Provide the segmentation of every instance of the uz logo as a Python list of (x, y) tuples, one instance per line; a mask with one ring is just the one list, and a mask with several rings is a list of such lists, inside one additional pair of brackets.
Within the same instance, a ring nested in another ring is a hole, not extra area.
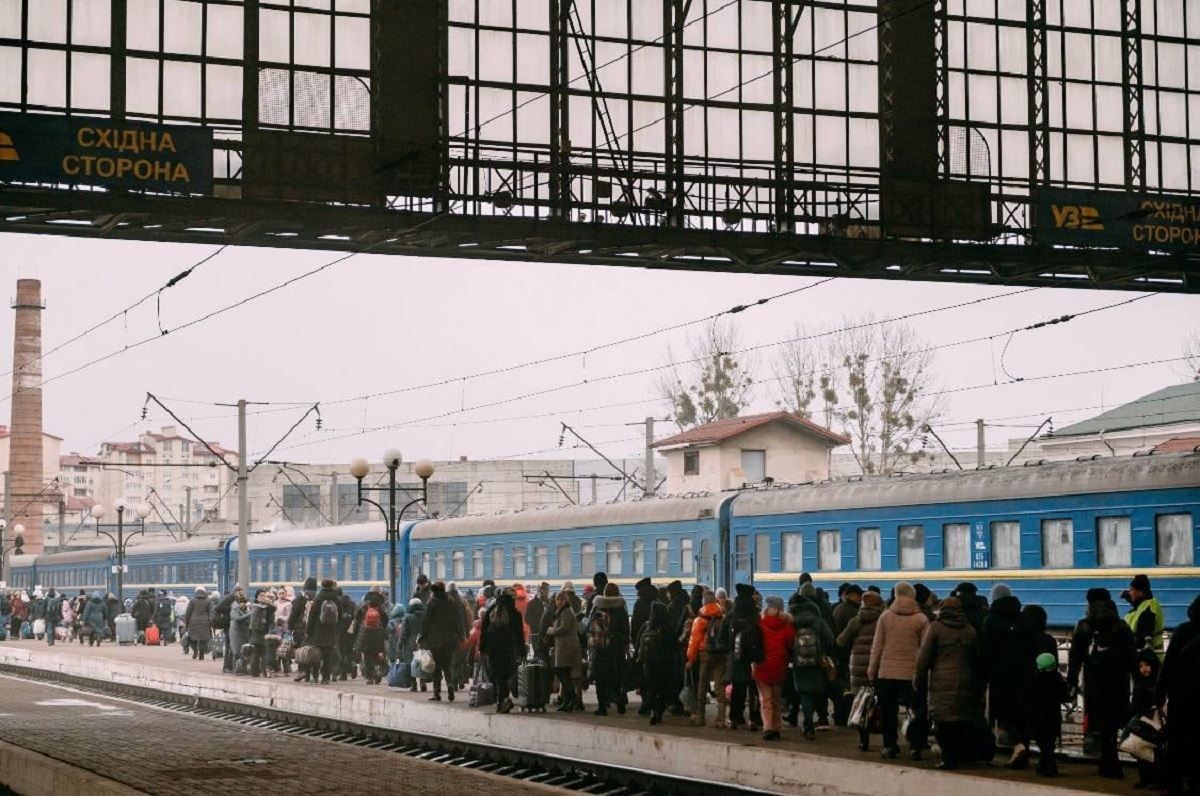
[(1095, 207), (1078, 205), (1051, 205), (1056, 228), (1078, 229), (1100, 231), (1104, 230), (1104, 225), (1099, 219), (1099, 214)]

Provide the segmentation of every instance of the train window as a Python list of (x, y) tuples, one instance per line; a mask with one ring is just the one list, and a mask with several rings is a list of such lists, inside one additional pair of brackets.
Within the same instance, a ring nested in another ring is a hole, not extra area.
[(750, 540), (749, 536), (744, 534), (736, 536), (735, 544), (734, 568), (741, 571), (747, 570), (751, 567), (750, 552)]
[(755, 559), (753, 563), (754, 568), (758, 571), (771, 571), (772, 567), (770, 537), (768, 534), (757, 534), (755, 540)]
[(943, 524), (943, 539), (944, 569), (967, 569), (971, 568), (970, 525), (965, 523)]
[(275, 582), (275, 563), (274, 559), (268, 559), (266, 563), (266, 577), (268, 582)]
[(689, 538), (682, 538), (680, 545), (680, 567), (683, 574), (692, 574), (694, 567), (693, 540)]
[(782, 560), (782, 572), (798, 572), (803, 570), (802, 547), (802, 535), (798, 533), (782, 533), (781, 538)]
[(475, 579), (482, 579), (484, 575), (484, 556), (482, 548), (475, 548), (472, 552), (472, 577)]
[(581, 552), (581, 574), (585, 575), (596, 572), (595, 561), (596, 556), (594, 543), (582, 543), (580, 548)]
[(498, 578), (504, 576), (504, 555), (503, 548), (499, 547), (492, 547), (492, 578)]
[(436, 579), (443, 580), (446, 578), (446, 555), (445, 551), (437, 551), (435, 555), (436, 569)]
[(278, 563), (278, 581), (285, 584), (288, 582), (288, 563), (287, 559), (281, 559)]
[(923, 526), (915, 525), (898, 527), (899, 569), (923, 569), (925, 565), (925, 559), (924, 540), (925, 536)]
[(656, 558), (655, 569), (657, 574), (664, 574), (668, 572), (669, 566), (669, 540), (665, 539), (658, 539), (656, 542), (655, 552)]
[(632, 541), (633, 569), (633, 574), (645, 574), (645, 540), (638, 540)]
[(466, 575), (465, 564), (465, 553), (461, 550), (455, 550), (452, 554), (452, 576), (457, 580), (465, 579)]
[(261, 583), (263, 580), (263, 563), (262, 559), (258, 559), (255, 561), (254, 578), (255, 581)]
[(324, 559), (320, 556), (316, 556), (315, 576), (318, 581), (322, 580), (324, 577)]
[(858, 569), (863, 570), (878, 570), (882, 569), (881, 557), (880, 528), (860, 528), (857, 533), (858, 553)]
[(1131, 519), (1127, 517), (1099, 517), (1097, 521), (1096, 529), (1097, 545), (1097, 560), (1100, 567), (1130, 566), (1131, 562)]
[(169, 567), (164, 563), (161, 567), (161, 583), (169, 583), (168, 573)]
[(1047, 567), (1067, 568), (1073, 566), (1073, 522), (1068, 519), (1054, 519), (1052, 520), (1043, 520), (1041, 525), (1043, 565)]
[(818, 569), (825, 571), (836, 571), (841, 569), (840, 532), (836, 530), (823, 530), (818, 532)]
[(379, 570), (380, 558), (379, 554), (373, 553), (370, 556), (370, 579), (374, 582), (378, 582), (381, 577)]
[(348, 581), (352, 580), (352, 560), (350, 555), (344, 555), (342, 558), (342, 567), (343, 573), (342, 578), (344, 581)]
[(524, 578), (527, 574), (527, 561), (526, 563), (527, 551), (525, 547), (514, 547), (512, 552), (513, 570), (513, 578)]
[(548, 561), (549, 555), (548, 550), (548, 546), (534, 546), (534, 575), (540, 577), (547, 577), (549, 568)]
[(1156, 516), (1157, 554), (1158, 565), (1191, 566), (1194, 562), (1192, 514), (1169, 514)]
[(990, 524), (991, 534), (991, 552), (990, 563), (992, 568), (1018, 568), (1020, 564), (1020, 523), (1015, 521), (995, 521)]
[(571, 575), (571, 549), (570, 545), (559, 545), (556, 549), (556, 575), (562, 577)]
[(621, 541), (611, 541), (606, 543), (606, 572), (610, 575), (617, 575), (622, 574), (623, 568), (622, 545)]

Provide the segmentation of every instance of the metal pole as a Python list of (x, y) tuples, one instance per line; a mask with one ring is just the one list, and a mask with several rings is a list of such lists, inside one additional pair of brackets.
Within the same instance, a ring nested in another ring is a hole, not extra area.
[(117, 542), (116, 546), (117, 560), (117, 571), (116, 575), (117, 591), (117, 597), (119, 605), (119, 610), (124, 610), (123, 593), (124, 547), (123, 540), (123, 508), (117, 508), (117, 515), (118, 519), (117, 526)]
[(191, 526), (192, 496), (192, 487), (185, 487), (186, 503), (181, 515), (184, 519), (186, 527), (190, 530)]
[(656, 473), (653, 456), (654, 430), (654, 417), (647, 417), (645, 421), (646, 427), (644, 475), (645, 487), (643, 491), (644, 496), (653, 496), (655, 492)]
[(11, 509), (11, 472), (6, 470), (3, 474), (4, 480), (4, 509), (3, 516), (8, 522), (12, 522)]
[(396, 503), (396, 467), (389, 466), (389, 506), (387, 534), (389, 545), (389, 595), (394, 605), (397, 600), (396, 589), (397, 571), (396, 550), (398, 530), (397, 526)]
[(977, 431), (977, 467), (985, 464), (985, 419), (976, 419)]
[(246, 399), (240, 399), (237, 404), (238, 410), (238, 506), (238, 585), (248, 593), (249, 589), (249, 574), (248, 535), (249, 515), (246, 416)]
[(331, 475), (330, 512), (331, 524), (335, 526), (340, 525), (340, 503), (338, 495), (338, 472), (334, 470)]
[(63, 552), (65, 536), (64, 533), (66, 507), (65, 494), (60, 494), (58, 518), (58, 544), (59, 552)]

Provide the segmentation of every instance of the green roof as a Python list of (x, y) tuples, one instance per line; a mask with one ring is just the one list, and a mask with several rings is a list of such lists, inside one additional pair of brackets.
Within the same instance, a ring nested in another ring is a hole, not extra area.
[(1194, 422), (1200, 422), (1200, 382), (1190, 382), (1164, 388), (1086, 420), (1064, 427), (1044, 436), (1056, 438), (1089, 435), (1148, 427), (1153, 427)]

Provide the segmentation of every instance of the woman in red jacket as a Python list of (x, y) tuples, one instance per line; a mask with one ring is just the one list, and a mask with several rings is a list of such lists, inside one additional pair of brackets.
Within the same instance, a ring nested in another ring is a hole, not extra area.
[(766, 607), (760, 621), (763, 643), (761, 660), (752, 666), (752, 674), (759, 690), (764, 730), (763, 740), (778, 740), (781, 736), (782, 717), (781, 713), (784, 682), (787, 676), (795, 630), (790, 614), (784, 613), (784, 603), (780, 597), (772, 596), (765, 599)]

